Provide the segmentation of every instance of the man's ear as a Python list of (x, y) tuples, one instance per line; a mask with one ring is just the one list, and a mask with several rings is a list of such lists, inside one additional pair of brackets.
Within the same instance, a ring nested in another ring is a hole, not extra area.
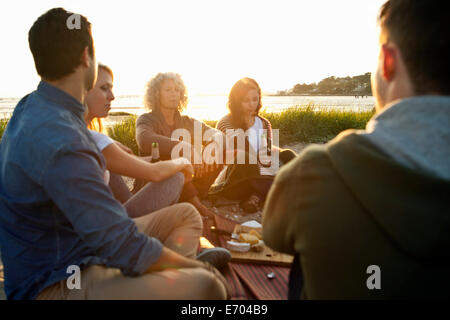
[(81, 65), (88, 68), (89, 66), (90, 68), (91, 58), (89, 52), (89, 50), (87, 46), (86, 46), (83, 51), (81, 56), (80, 61)]
[(382, 44), (383, 58), (383, 70), (382, 74), (383, 78), (387, 81), (391, 81), (394, 77), (397, 66), (396, 53), (395, 48), (391, 47), (386, 44)]

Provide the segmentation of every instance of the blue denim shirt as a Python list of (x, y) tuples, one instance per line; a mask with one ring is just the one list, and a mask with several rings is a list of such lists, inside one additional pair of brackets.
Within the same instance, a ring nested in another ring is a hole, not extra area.
[(70, 276), (67, 270), (70, 265), (78, 265), (82, 269), (89, 265), (100, 264), (120, 269), (125, 276), (135, 276), (142, 273), (159, 258), (163, 247), (160, 241), (138, 232), (136, 225), (128, 216), (123, 206), (115, 200), (104, 180), (105, 161), (88, 131), (83, 118), (85, 108), (76, 99), (46, 82), (41, 82), (37, 90), (23, 98), (17, 105), (0, 142), (0, 246), (4, 265), (5, 289), (8, 299), (33, 299), (45, 288)]

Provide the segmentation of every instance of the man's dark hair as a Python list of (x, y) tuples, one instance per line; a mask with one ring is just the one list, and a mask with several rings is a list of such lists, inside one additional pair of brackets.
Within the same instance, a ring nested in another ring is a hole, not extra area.
[(379, 21), (382, 26), (386, 28), (389, 38), (398, 46), (401, 53), (416, 94), (427, 94), (435, 92), (439, 94), (450, 94), (450, 79), (449, 75), (450, 65), (450, 33), (448, 11), (444, 9), (441, 1), (433, 0), (389, 0), (382, 6), (379, 16)]
[(48, 11), (37, 19), (29, 31), (28, 37), (30, 49), (33, 55), (38, 74), (43, 78), (49, 80), (57, 80), (72, 73), (80, 64), (80, 60), (83, 50), (87, 47), (91, 57), (94, 57), (94, 48), (91, 30), (91, 25), (85, 17), (80, 15), (80, 20), (79, 29), (76, 28), (70, 29), (67, 24), (68, 19), (73, 14), (62, 8), (55, 8)]

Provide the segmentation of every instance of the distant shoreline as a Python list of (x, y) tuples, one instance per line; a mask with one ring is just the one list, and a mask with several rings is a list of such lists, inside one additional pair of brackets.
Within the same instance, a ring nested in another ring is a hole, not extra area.
[(302, 97), (306, 97), (325, 96), (334, 97), (332, 96), (347, 97), (373, 97), (373, 95), (358, 95), (340, 94), (322, 94), (316, 93), (318, 94), (263, 94), (263, 96), (287, 96)]
[[(329, 97), (336, 96), (342, 97), (349, 96), (347, 97), (361, 96), (363, 96), (362, 95), (346, 94), (326, 94), (322, 93), (306, 94), (288, 94), (268, 93), (263, 93), (262, 96), (276, 96), (274, 97), (281, 96), (279, 97), (286, 96), (291, 96), (306, 97), (311, 96), (309, 97), (320, 96), (331, 96)], [(144, 95), (119, 95), (115, 97), (118, 98), (124, 98), (122, 99), (131, 98), (141, 97)], [(228, 96), (228, 94), (194, 94), (191, 96)], [(19, 100), (23, 98), (24, 97), (0, 97), (0, 101), (11, 100)], [(372, 97), (374, 95), (363, 95), (364, 96), (368, 97)]]

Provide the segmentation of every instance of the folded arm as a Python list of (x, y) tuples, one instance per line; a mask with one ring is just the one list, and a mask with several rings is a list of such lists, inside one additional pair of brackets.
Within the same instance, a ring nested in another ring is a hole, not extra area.
[(173, 140), (169, 137), (159, 134), (154, 130), (153, 123), (150, 119), (140, 116), (136, 122), (136, 137), (137, 143), (139, 147), (140, 153), (146, 155), (150, 155), (152, 150), (152, 143), (157, 142), (159, 145), (160, 158), (164, 159), (171, 159), (171, 154), (172, 148), (180, 142), (177, 140)]

